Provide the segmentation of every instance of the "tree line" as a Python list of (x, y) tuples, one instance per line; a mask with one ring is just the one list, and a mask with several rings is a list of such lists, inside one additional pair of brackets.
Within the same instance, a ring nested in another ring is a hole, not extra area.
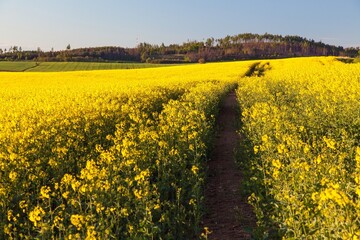
[(268, 34), (269, 33), (261, 34), (244, 33), (217, 39), (209, 38), (203, 41), (190, 41), (180, 44), (161, 45), (145, 43), (138, 44), (135, 48), (109, 47), (96, 47), (71, 49), (70, 44), (66, 46), (66, 50), (56, 51), (53, 50), (44, 52), (40, 49), (29, 51), (23, 51), (20, 46), (13, 46), (8, 49), (0, 49), (0, 60), (17, 61), (15, 60), (42, 61), (91, 61), (104, 62), (108, 61), (131, 62), (173, 63), (201, 62), (210, 61), (225, 61), (249, 59), (276, 58), (280, 58), (304, 56), (345, 56), (354, 57), (360, 54), (360, 48), (344, 48), (340, 46), (331, 45), (298, 36), (287, 36)]

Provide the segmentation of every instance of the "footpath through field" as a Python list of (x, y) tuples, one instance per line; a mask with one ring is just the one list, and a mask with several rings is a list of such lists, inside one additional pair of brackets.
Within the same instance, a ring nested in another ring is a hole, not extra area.
[(214, 150), (208, 164), (209, 170), (209, 174), (205, 191), (205, 204), (207, 212), (203, 220), (203, 226), (208, 228), (212, 233), (207, 237), (210, 239), (251, 239), (251, 234), (247, 231), (256, 225), (256, 218), (251, 207), (247, 202), (246, 197), (240, 195), (240, 185), (243, 179), (242, 173), (238, 168), (235, 162), (235, 154), (234, 149), (239, 145), (240, 137), (236, 131), (236, 123), (237, 117), (236, 110), (238, 106), (235, 91), (233, 91), (225, 98), (220, 110), (219, 116), (217, 122), (219, 128), (214, 145)]

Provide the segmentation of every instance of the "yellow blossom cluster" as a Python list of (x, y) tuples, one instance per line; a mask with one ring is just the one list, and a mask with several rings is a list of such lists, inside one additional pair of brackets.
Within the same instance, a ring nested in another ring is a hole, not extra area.
[(252, 175), (250, 179), (253, 193), (250, 198), (259, 219), (259, 223), (271, 239), (360, 239), (360, 197), (359, 193), (360, 159), (360, 64), (345, 64), (332, 57), (317, 57), (269, 61), (270, 67), (262, 77), (245, 78), (240, 81), (237, 94), (242, 114), (242, 132), (249, 141), (245, 148), (251, 154), (248, 169)]
[(247, 70), (251, 62), (174, 66), (165, 68), (55, 73), (0, 73), (0, 239), (133, 239), (188, 238), (196, 232), (200, 222), (204, 172), (203, 163), (208, 150), (218, 105), (223, 95), (235, 86), (236, 82)]

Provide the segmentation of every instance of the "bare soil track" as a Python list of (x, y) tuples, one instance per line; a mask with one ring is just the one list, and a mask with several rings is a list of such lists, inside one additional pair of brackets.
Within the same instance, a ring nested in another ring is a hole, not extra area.
[(256, 218), (251, 207), (246, 201), (246, 197), (241, 196), (240, 185), (243, 180), (242, 172), (237, 166), (235, 160), (235, 153), (234, 149), (239, 145), (240, 137), (236, 131), (237, 111), (238, 104), (237, 103), (235, 92), (233, 91), (225, 98), (221, 107), (217, 123), (219, 128), (214, 145), (214, 150), (208, 163), (209, 173), (205, 190), (205, 201), (206, 213), (203, 219), (203, 226), (208, 228), (212, 233), (207, 237), (210, 239), (251, 239), (251, 235), (248, 230), (256, 226)]

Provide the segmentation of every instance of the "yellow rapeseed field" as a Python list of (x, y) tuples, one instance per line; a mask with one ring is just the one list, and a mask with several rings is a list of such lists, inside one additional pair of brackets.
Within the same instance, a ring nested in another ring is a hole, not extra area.
[(148, 69), (56, 73), (0, 73), (0, 239), (129, 239), (188, 238), (197, 232), (201, 216), (202, 190), (204, 173), (202, 165), (208, 149), (218, 105), (223, 95), (235, 86), (236, 81), (247, 71), (250, 62), (240, 62), (182, 66)]
[[(241, 79), (237, 93), (242, 113), (242, 131), (248, 139), (247, 152), (250, 156), (250, 163), (247, 167), (251, 179), (252, 193), (250, 199), (255, 208), (259, 224), (271, 239), (360, 239), (360, 233), (360, 64), (344, 64), (333, 58), (304, 58), (269, 61), (269, 70), (261, 77)], [(276, 234), (268, 229), (276, 230)]]
[[(200, 226), (203, 205), (204, 165), (214, 130), (214, 125), (219, 103), (225, 94), (236, 86), (241, 115), (242, 148), (246, 154), (238, 158), (250, 181), (250, 201), (258, 218), (259, 229), (253, 234), (274, 239), (359, 239), (360, 233), (360, 64), (344, 64), (331, 57), (317, 57), (262, 61), (254, 68), (256, 61), (188, 65), (148, 69), (117, 70), (52, 73), (0, 73), (0, 239), (191, 239), (201, 232)], [(254, 70), (253, 74), (261, 77), (242, 77)]]

